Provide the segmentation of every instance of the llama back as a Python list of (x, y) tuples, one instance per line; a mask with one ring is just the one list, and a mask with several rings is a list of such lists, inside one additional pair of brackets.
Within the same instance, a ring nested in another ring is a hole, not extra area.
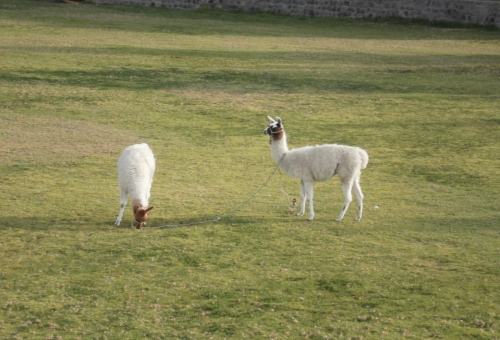
[(140, 198), (146, 201), (142, 202), (146, 207), (148, 203), (146, 195), (150, 188), (151, 183), (155, 170), (155, 161), (153, 153), (146, 143), (136, 144), (126, 148), (119, 159), (117, 167), (120, 187), (125, 188), (128, 193), (133, 197)]
[(152, 151), (146, 143), (132, 145), (126, 148), (122, 153), (117, 164), (118, 178), (120, 189), (120, 211), (115, 223), (116, 227), (120, 225), (127, 202), (127, 196), (130, 195), (132, 202), (135, 220), (133, 224), (135, 228), (140, 229), (146, 222), (148, 218), (147, 214), (154, 206), (149, 207), (150, 190), (155, 170), (155, 159)]

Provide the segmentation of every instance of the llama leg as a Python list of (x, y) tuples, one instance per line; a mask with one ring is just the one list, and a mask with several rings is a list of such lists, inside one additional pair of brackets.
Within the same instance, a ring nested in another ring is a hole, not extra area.
[(301, 209), (297, 216), (302, 216), (305, 212), (306, 199), (305, 192), (305, 188), (304, 181), (301, 180), (300, 194), (301, 202)]
[(306, 182), (304, 183), (305, 191), (305, 198), (310, 201), (309, 202), (310, 215), (308, 219), (308, 221), (312, 221), (314, 218), (313, 199), (313, 182)]
[(125, 191), (121, 190), (120, 191), (120, 209), (119, 214), (115, 222), (115, 226), (119, 226), (121, 222), (122, 217), (124, 212), (127, 201), (127, 194)]
[(354, 180), (355, 179), (350, 179), (346, 180), (342, 180), (342, 189), (344, 196), (344, 205), (342, 209), (340, 214), (335, 221), (340, 222), (343, 218), (345, 214), (348, 209), (349, 205), (352, 200), (352, 193), (351, 193)]
[(359, 182), (359, 174), (355, 179), (353, 185), (353, 191), (356, 196), (358, 205), (358, 211), (357, 218), (354, 220), (359, 221), (360, 221), (362, 217), (363, 207), (363, 196)]

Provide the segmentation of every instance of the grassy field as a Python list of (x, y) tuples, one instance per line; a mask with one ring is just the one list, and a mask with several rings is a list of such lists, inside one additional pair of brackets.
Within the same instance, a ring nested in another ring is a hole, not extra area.
[[(471, 28), (441, 28), (411, 24), (184, 11), (131, 7), (47, 3), (31, 0), (0, 0), (0, 195), (0, 335), (2, 339), (424, 339), (500, 339), (500, 31)], [(152, 191), (149, 227), (205, 220), (223, 216), (253, 195), (275, 170), (264, 131), (268, 115), (282, 117), (291, 147), (329, 143), (356, 145), (368, 150), (370, 162), (361, 179), (366, 201), (363, 221), (354, 223), (354, 203), (341, 223), (334, 222), (344, 200), (337, 178), (315, 185), (315, 221), (290, 215), (288, 201), (298, 197), (299, 181), (277, 172), (255, 198), (219, 222), (167, 229), (131, 229), (132, 211), (128, 205), (121, 228), (112, 226), (120, 207), (115, 163), (123, 149), (132, 143), (148, 142), (156, 154), (157, 168)]]

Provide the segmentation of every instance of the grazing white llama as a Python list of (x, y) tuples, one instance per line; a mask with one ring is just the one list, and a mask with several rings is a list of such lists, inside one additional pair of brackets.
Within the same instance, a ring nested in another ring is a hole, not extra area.
[(129, 195), (132, 201), (133, 211), (135, 219), (132, 226), (139, 229), (146, 224), (147, 218), (147, 214), (154, 206), (149, 207), (150, 192), (155, 169), (155, 160), (153, 152), (146, 143), (132, 145), (126, 148), (123, 152), (118, 161), (117, 167), (120, 190), (120, 211), (115, 223), (116, 227), (120, 225), (127, 201), (127, 195)]
[(336, 174), (339, 176), (344, 196), (344, 205), (336, 221), (338, 222), (342, 220), (352, 200), (352, 190), (356, 196), (358, 205), (357, 221), (361, 220), (363, 208), (363, 196), (359, 182), (362, 169), (366, 168), (368, 161), (368, 154), (361, 148), (343, 145), (329, 144), (317, 146), (310, 146), (289, 150), (287, 144), (287, 140), (282, 121), (278, 116), (275, 120), (268, 116), (271, 123), (263, 132), (270, 136), (271, 152), (273, 158), (286, 173), (301, 180), (301, 209), (297, 216), (302, 216), (305, 212), (306, 199), (310, 202), (310, 215), (308, 220), (312, 221), (314, 217), (313, 202), (313, 181), (327, 181)]

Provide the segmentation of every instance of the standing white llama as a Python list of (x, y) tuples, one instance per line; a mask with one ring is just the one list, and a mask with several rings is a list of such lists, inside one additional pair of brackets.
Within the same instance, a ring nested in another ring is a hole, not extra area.
[(314, 217), (313, 200), (313, 181), (327, 181), (336, 174), (339, 176), (344, 196), (344, 206), (335, 221), (342, 221), (352, 199), (352, 190), (356, 196), (358, 205), (357, 221), (361, 220), (363, 208), (363, 196), (359, 182), (361, 170), (366, 168), (368, 161), (368, 154), (361, 148), (349, 146), (332, 144), (326, 144), (318, 146), (310, 146), (289, 150), (282, 120), (278, 116), (275, 120), (268, 116), (271, 123), (263, 132), (270, 136), (271, 152), (273, 158), (286, 173), (301, 180), (301, 209), (297, 216), (302, 216), (305, 212), (306, 199), (310, 202), (310, 215), (308, 220), (312, 221)]
[(138, 229), (145, 225), (148, 217), (147, 214), (154, 206), (149, 207), (150, 192), (155, 169), (155, 160), (153, 152), (146, 143), (132, 145), (126, 148), (123, 152), (118, 161), (117, 167), (120, 190), (120, 211), (115, 223), (116, 227), (120, 225), (127, 201), (127, 195), (130, 195), (132, 201), (133, 211), (135, 219), (132, 226)]

